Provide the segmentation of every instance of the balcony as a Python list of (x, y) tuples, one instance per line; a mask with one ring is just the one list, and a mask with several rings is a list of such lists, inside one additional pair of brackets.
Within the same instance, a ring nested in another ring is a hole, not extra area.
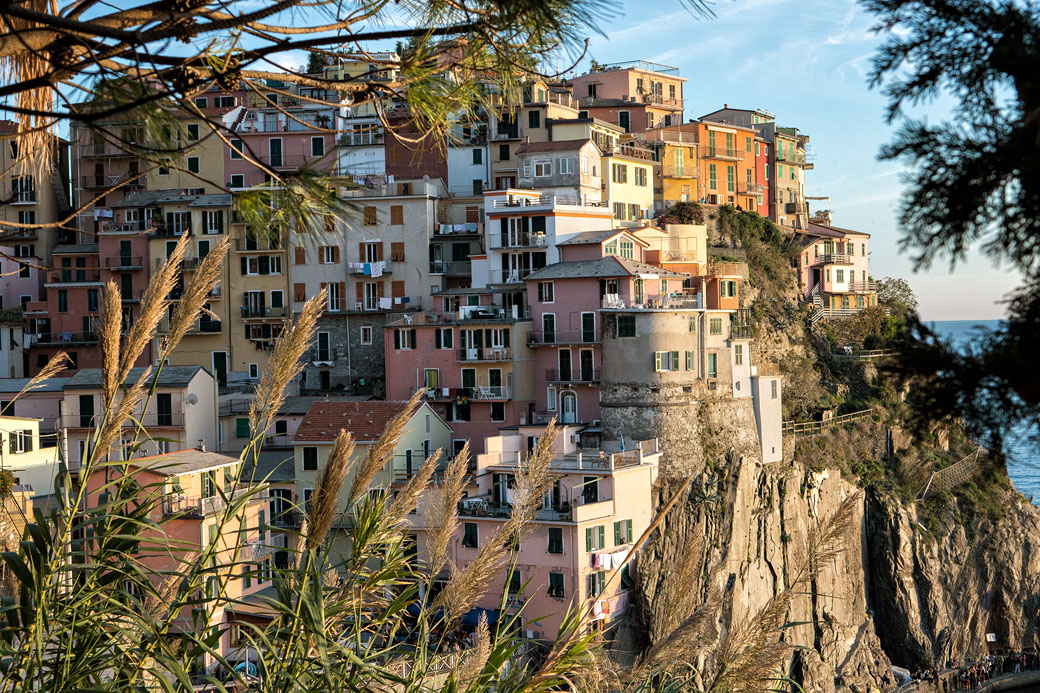
[(242, 305), (241, 310), (243, 319), (274, 318), (284, 318), (288, 316), (288, 311), (287, 307), (272, 307), (261, 305)]
[(267, 237), (263, 238), (257, 238), (235, 239), (234, 244), (235, 250), (239, 252), (259, 252), (282, 251), (284, 250), (281, 243), (281, 239), (276, 237)]
[[(188, 327), (186, 334), (191, 335), (218, 334), (222, 332), (222, 322), (213, 320), (197, 320)], [(157, 334), (169, 334), (171, 325), (168, 318), (160, 321), (157, 328)]]
[(431, 274), (444, 274), (450, 276), (468, 276), (471, 272), (471, 263), (468, 261), (432, 261), (429, 264)]
[(144, 266), (143, 256), (129, 256), (121, 255), (119, 256), (106, 258), (105, 264), (107, 269), (114, 270), (142, 270)]
[(808, 207), (806, 203), (796, 202), (792, 203), (790, 202), (785, 204), (785, 214), (808, 214)]
[(268, 502), (272, 499), (268, 490), (256, 491), (248, 486), (226, 494), (215, 493), (209, 497), (193, 497), (177, 494), (168, 494), (164, 496), (162, 504), (164, 516), (188, 519), (200, 519), (218, 512), (224, 508), (228, 503), (233, 503), (245, 495), (249, 494), (249, 502)]
[(138, 190), (146, 188), (146, 176), (141, 175), (122, 174), (107, 174), (100, 176), (95, 175), (81, 176), (81, 188), (88, 190), (106, 190), (120, 188), (126, 188), (129, 190)]
[(677, 163), (671, 161), (662, 163), (661, 175), (665, 177), (676, 178), (687, 178), (691, 179), (699, 177), (699, 169), (696, 162), (689, 162)]
[(646, 161), (656, 161), (656, 152), (652, 149), (648, 149), (626, 144), (612, 145), (614, 144), (607, 144), (602, 149), (603, 156), (624, 156), (638, 159)]
[[(157, 412), (153, 410), (146, 413), (142, 416), (139, 412), (123, 423), (122, 428), (136, 428), (139, 422), (145, 429), (166, 428), (185, 428), (185, 416), (183, 412)], [(94, 429), (102, 425), (105, 421), (105, 415), (99, 414), (66, 414), (61, 417), (62, 428), (69, 429)]]
[(547, 369), (545, 373), (547, 382), (554, 383), (598, 383), (600, 380), (600, 369), (579, 369), (567, 370)]
[(34, 241), (38, 240), (38, 229), (5, 228), (0, 231), (0, 237), (5, 242)]
[(68, 268), (47, 272), (46, 286), (85, 284), (101, 283), (101, 277), (100, 268)]
[(573, 197), (550, 194), (544, 194), (536, 198), (521, 196), (506, 198), (496, 198), (493, 202), (493, 208), (546, 207), (569, 206), (607, 208), (610, 204), (606, 201), (591, 201)]
[(193, 235), (192, 229), (190, 224), (170, 224), (166, 222), (155, 221), (149, 231), (149, 236), (153, 238), (179, 238), (186, 233), (190, 236)]
[(118, 146), (110, 143), (101, 143), (99, 144), (83, 144), (78, 147), (81, 158), (140, 158), (136, 152), (128, 151), (129, 145)]
[(682, 99), (667, 97), (662, 94), (641, 94), (643, 103), (659, 107), (682, 111), (684, 107), (684, 103)]
[(484, 224), (480, 222), (470, 222), (466, 223), (438, 223), (434, 225), (433, 236), (438, 237), (460, 238), (463, 237), (473, 238), (483, 235), (484, 229)]
[(775, 149), (777, 162), (791, 163), (801, 165), (805, 164), (807, 158), (804, 151), (796, 151), (792, 154), (789, 150), (785, 150), (781, 147)]
[(360, 262), (348, 263), (348, 267), (349, 273), (353, 275), (370, 276), (380, 276), (372, 274), (376, 265), (382, 266), (380, 274), (390, 274), (392, 271), (393, 263), (389, 261), (381, 260), (376, 262)]
[(814, 264), (839, 264), (848, 265), (852, 264), (851, 256), (847, 254), (842, 254), (829, 253), (816, 257)]
[(492, 141), (503, 141), (519, 139), (520, 137), (518, 128), (499, 128), (492, 136)]
[(443, 401), (455, 400), (460, 398), (472, 401), (486, 401), (509, 400), (511, 396), (511, 388), (507, 386), (492, 386), (478, 385), (473, 387), (449, 388), (423, 388), (426, 399), (430, 400)]
[(877, 284), (875, 280), (867, 280), (865, 281), (849, 281), (848, 286), (849, 293), (873, 293), (877, 291)]
[(744, 157), (744, 152), (735, 148), (719, 147), (708, 146), (703, 155), (710, 158), (733, 161), (741, 161)]
[(124, 302), (139, 302), (143, 296), (145, 290), (141, 288), (133, 289), (126, 291), (120, 291), (120, 299)]
[(738, 193), (742, 195), (756, 196), (764, 193), (764, 186), (759, 184), (754, 184), (743, 182), (738, 185)]
[[(203, 258), (188, 256), (183, 256), (181, 264), (181, 270), (193, 270), (197, 269)], [(155, 269), (158, 270), (165, 264), (166, 260), (165, 258), (155, 258)]]
[(594, 331), (532, 331), (528, 333), (528, 346), (532, 347), (539, 346), (572, 345), (586, 344), (591, 345), (600, 343), (600, 339)]
[(507, 347), (489, 347), (487, 348), (477, 347), (475, 348), (468, 348), (458, 349), (458, 360), (462, 362), (487, 362), (512, 361), (512, 350)]
[(543, 233), (518, 233), (511, 234), (506, 233), (490, 234), (488, 241), (488, 249), (518, 249), (544, 247), (547, 245), (547, 236)]
[(489, 282), (492, 284), (516, 284), (521, 283), (535, 270), (530, 268), (520, 268), (522, 269), (504, 270), (489, 270)]
[(43, 346), (54, 345), (96, 344), (98, 340), (95, 332), (51, 332), (47, 333), (38, 333), (30, 335), (30, 344)]

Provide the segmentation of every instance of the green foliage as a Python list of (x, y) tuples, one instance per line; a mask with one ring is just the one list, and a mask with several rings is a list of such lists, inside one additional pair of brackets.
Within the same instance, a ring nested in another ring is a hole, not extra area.
[(10, 494), (15, 484), (15, 478), (13, 472), (7, 469), (0, 470), (0, 500)]
[(659, 224), (704, 224), (705, 217), (703, 209), (699, 203), (692, 201), (685, 201), (676, 203), (660, 215), (657, 220)]

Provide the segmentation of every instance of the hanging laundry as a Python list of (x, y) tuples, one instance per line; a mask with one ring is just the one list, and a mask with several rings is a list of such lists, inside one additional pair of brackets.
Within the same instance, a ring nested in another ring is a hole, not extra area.
[(388, 310), (392, 308), (393, 304), (391, 298), (385, 297), (379, 299), (379, 305), (380, 309)]
[(406, 303), (410, 303), (410, 297), (406, 296), (401, 298), (401, 303), (408, 304)]
[(371, 276), (372, 272), (372, 268), (371, 263), (364, 263), (363, 266), (363, 274), (366, 276)]
[(383, 261), (378, 261), (380, 262), (371, 263), (371, 275), (373, 278), (377, 277), (381, 277), (383, 273), (384, 263)]

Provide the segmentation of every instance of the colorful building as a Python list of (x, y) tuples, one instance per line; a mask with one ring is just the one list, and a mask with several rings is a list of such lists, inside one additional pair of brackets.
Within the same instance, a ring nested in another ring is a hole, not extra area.
[[(601, 629), (624, 614), (631, 602), (632, 574), (639, 561), (633, 557), (634, 543), (653, 521), (653, 488), (658, 472), (660, 455), (656, 440), (609, 441), (594, 447), (581, 447), (583, 426), (560, 425), (554, 446), (555, 456), (551, 468), (557, 478), (537, 513), (531, 528), (512, 549), (510, 562), (515, 569), (508, 574), (506, 565), (477, 604), (488, 612), (489, 622), (506, 616), (498, 612), (504, 592), (509, 612), (525, 605), (520, 622), (530, 638), (553, 639), (569, 606), (589, 611), (592, 628)], [(460, 524), (453, 543), (453, 558), (457, 566), (464, 569), (510, 517), (515, 477), (523, 459), (544, 432), (544, 426), (527, 425), (486, 439), (486, 452), (476, 456), (473, 478), (476, 486), (460, 504)], [(616, 567), (621, 575), (607, 586), (608, 578)]]
[(808, 230), (796, 234), (795, 241), (798, 248), (797, 265), (799, 283), (803, 296), (817, 307), (825, 309), (825, 315), (846, 315), (878, 304), (876, 282), (869, 277), (869, 234), (822, 224), (810, 223)]
[(682, 124), (684, 106), (683, 85), (686, 79), (679, 76), (678, 68), (641, 60), (606, 65), (595, 64), (588, 73), (572, 78), (570, 82), (581, 115), (593, 117), (618, 126), (627, 133), (642, 133), (657, 127)]

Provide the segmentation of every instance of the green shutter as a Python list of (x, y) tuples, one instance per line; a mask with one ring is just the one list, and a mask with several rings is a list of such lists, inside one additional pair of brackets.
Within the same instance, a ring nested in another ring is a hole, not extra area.
[(249, 423), (249, 418), (238, 418), (236, 421), (236, 437), (241, 438), (250, 438)]
[(593, 527), (587, 527), (585, 531), (586, 533), (586, 551), (590, 553), (593, 549)]
[(598, 528), (599, 541), (598, 544), (601, 549), (605, 546), (605, 525), (599, 525)]
[(655, 371), (660, 372), (661, 370), (661, 356), (662, 352), (655, 352)]
[(675, 371), (679, 370), (679, 351), (671, 351), (671, 370)]
[(621, 529), (621, 521), (614, 521), (614, 545), (617, 546), (622, 544)]

